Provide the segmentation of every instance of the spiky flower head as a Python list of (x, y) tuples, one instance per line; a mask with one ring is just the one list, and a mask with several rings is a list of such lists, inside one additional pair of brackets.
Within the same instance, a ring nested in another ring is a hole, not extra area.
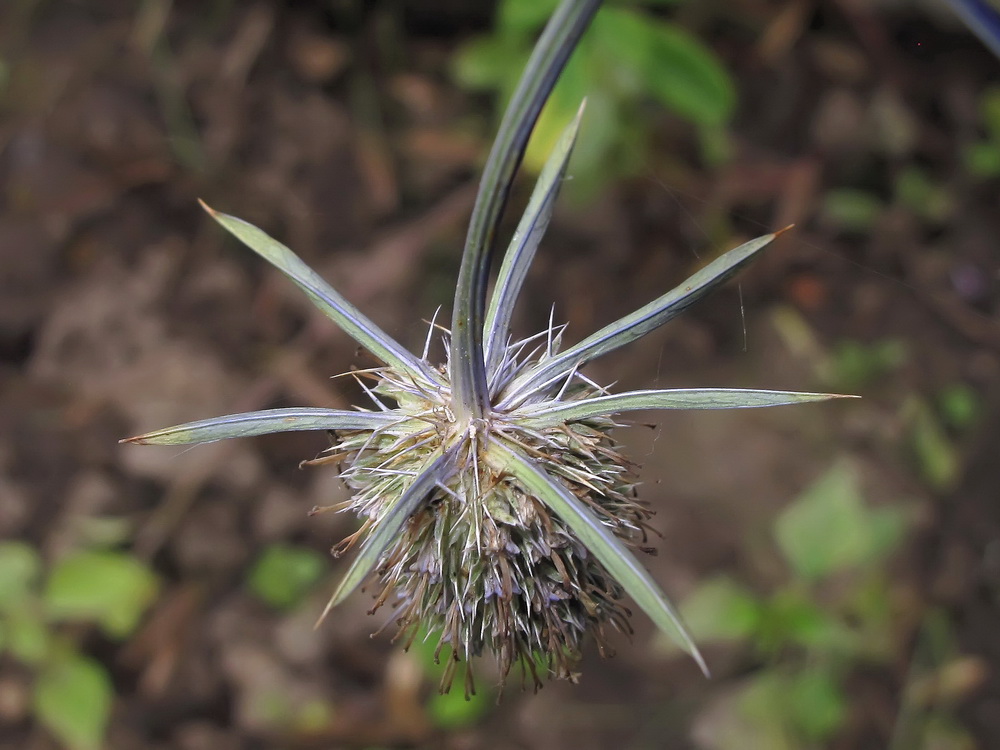
[[(172, 427), (127, 439), (135, 443), (175, 445), (293, 430), (329, 430), (337, 439), (326, 455), (307, 463), (337, 465), (353, 496), (335, 509), (353, 511), (362, 522), (359, 529), (333, 549), (339, 556), (363, 540), (324, 615), (372, 575), (378, 580), (372, 611), (388, 606), (405, 643), (424, 631), (451, 653), (441, 690), (449, 689), (458, 663), (466, 664), (466, 691), (473, 691), (470, 659), (493, 652), (503, 677), (519, 663), (537, 687), (545, 675), (569, 680), (586, 638), (593, 636), (603, 650), (608, 629), (631, 633), (626, 594), (706, 669), (673, 606), (632, 552), (647, 549), (650, 512), (636, 497), (633, 465), (622, 454), (612, 434), (617, 414), (650, 409), (713, 409), (771, 406), (829, 399), (831, 394), (729, 389), (646, 390), (611, 395), (580, 372), (589, 361), (651, 332), (730, 277), (777, 235), (764, 235), (724, 254), (673, 290), (567, 349), (561, 347), (562, 325), (516, 342), (508, 334), (514, 303), (545, 228), (576, 137), (580, 113), (567, 128), (542, 173), (505, 256), (488, 306), (485, 293), (493, 235), (529, 133), (555, 79), (600, 2), (569, 0), (561, 5), (543, 34), (509, 108), (484, 173), (463, 256), (450, 331), (432, 324), (422, 356), (412, 355), (355, 308), (286, 247), (246, 222), (204, 207), (226, 229), (290, 277), (319, 308), (384, 364), (356, 374), (373, 404), (353, 411), (311, 408), (278, 409), (225, 416)], [(434, 366), (427, 357), (435, 331), (443, 336), (449, 356), (444, 364)]]

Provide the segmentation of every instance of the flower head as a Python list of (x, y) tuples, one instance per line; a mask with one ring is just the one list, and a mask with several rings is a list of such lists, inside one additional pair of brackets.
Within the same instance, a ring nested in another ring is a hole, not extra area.
[[(457, 666), (492, 651), (504, 676), (519, 663), (537, 687), (544, 675), (571, 680), (584, 641), (592, 635), (603, 650), (608, 629), (631, 632), (626, 594), (706, 668), (675, 609), (631, 551), (647, 549), (650, 511), (636, 497), (634, 467), (621, 453), (612, 433), (616, 415), (636, 410), (762, 407), (828, 399), (830, 394), (728, 389), (648, 390), (611, 394), (580, 372), (588, 362), (654, 330), (733, 275), (777, 235), (766, 235), (724, 254), (676, 288), (571, 347), (561, 347), (562, 328), (552, 324), (535, 336), (512, 342), (508, 332), (514, 303), (548, 221), (578, 130), (580, 114), (568, 126), (543, 172), (506, 254), (488, 305), (485, 293), (493, 235), (526, 139), (557, 75), (599, 2), (563, 2), (545, 31), (509, 109), (484, 174), (460, 270), (451, 331), (441, 329), (450, 356), (443, 365), (428, 360), (429, 342), (437, 327), (432, 323), (423, 355), (415, 356), (385, 334), (283, 245), (242, 220), (205, 208), (221, 225), (291, 278), (322, 311), (384, 363), (380, 367), (355, 373), (373, 403), (355, 411), (309, 408), (276, 409), (207, 419), (128, 438), (128, 442), (174, 445), (292, 430), (329, 430), (337, 439), (326, 455), (307, 464), (337, 464), (353, 496), (336, 510), (351, 510), (362, 521), (360, 529), (334, 548), (342, 555), (361, 542), (324, 615), (371, 575), (379, 581), (372, 610), (388, 607), (405, 643), (421, 632), (433, 633), (451, 655), (441, 689), (449, 689)], [(472, 671), (466, 668), (466, 691), (472, 691)]]

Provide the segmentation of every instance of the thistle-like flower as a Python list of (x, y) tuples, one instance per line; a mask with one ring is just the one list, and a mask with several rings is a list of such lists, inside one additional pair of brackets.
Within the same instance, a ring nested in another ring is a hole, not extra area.
[[(499, 218), (531, 128), (564, 63), (599, 4), (599, 0), (569, 0), (560, 6), (544, 33), (513, 98), (486, 167), (471, 222), (457, 287), (451, 331), (432, 325), (421, 357), (409, 353), (340, 295), (286, 247), (242, 220), (205, 208), (226, 229), (292, 279), (322, 311), (384, 364), (356, 374), (374, 405), (353, 411), (312, 408), (275, 409), (207, 419), (128, 438), (126, 442), (175, 445), (293, 430), (328, 430), (336, 438), (327, 455), (306, 463), (338, 465), (353, 497), (336, 510), (352, 510), (362, 521), (360, 529), (333, 549), (339, 556), (364, 539), (323, 615), (372, 575), (379, 579), (373, 611), (388, 605), (406, 643), (420, 632), (434, 634), (451, 655), (441, 690), (449, 690), (457, 664), (492, 651), (504, 676), (519, 663), (537, 687), (544, 675), (571, 680), (584, 640), (591, 634), (603, 649), (608, 629), (630, 632), (626, 594), (707, 669), (673, 606), (631, 551), (646, 546), (650, 510), (636, 499), (634, 465), (622, 456), (612, 433), (616, 415), (637, 410), (763, 407), (829, 399), (831, 394), (725, 389), (643, 390), (612, 395), (580, 372), (587, 363), (654, 330), (729, 278), (777, 236), (763, 236), (727, 252), (673, 290), (567, 349), (560, 345), (564, 327), (551, 324), (538, 335), (514, 342), (508, 336), (513, 307), (549, 218), (577, 134), (580, 114), (569, 124), (542, 173), (502, 263), (488, 306), (486, 296), (490, 252)], [(431, 337), (440, 329), (450, 355), (442, 366), (427, 361)], [(472, 672), (466, 668), (466, 691), (473, 691)]]

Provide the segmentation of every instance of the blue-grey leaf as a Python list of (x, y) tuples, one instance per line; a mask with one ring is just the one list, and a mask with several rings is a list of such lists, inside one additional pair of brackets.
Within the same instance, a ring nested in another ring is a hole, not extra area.
[(202, 202), (202, 206), (221, 225), (250, 248), (285, 274), (304, 291), (316, 307), (380, 360), (415, 379), (425, 382), (436, 382), (431, 368), (405, 349), (350, 303), (287, 247), (248, 222), (214, 210)]
[(717, 258), (674, 289), (629, 315), (605, 327), (576, 345), (549, 359), (514, 380), (502, 395), (499, 408), (509, 408), (518, 404), (537, 390), (559, 381), (589, 361), (638, 339), (675, 317), (730, 278), (776, 237), (777, 233), (763, 236), (747, 242)]
[(487, 459), (496, 471), (513, 476), (526, 492), (548, 506), (571, 530), (654, 622), (692, 656), (707, 677), (707, 666), (675, 608), (650, 575), (612, 531), (598, 520), (582, 502), (517, 449), (494, 440), (487, 450)]
[(723, 409), (756, 408), (797, 404), (839, 398), (856, 398), (841, 394), (717, 388), (644, 390), (601, 396), (566, 402), (556, 402), (554, 406), (544, 402), (536, 408), (528, 407), (519, 412), (519, 420), (535, 428), (551, 426), (570, 421), (578, 421), (600, 416), (640, 410), (673, 409)]
[(509, 330), (514, 306), (538, 247), (550, 221), (555, 203), (577, 135), (584, 108), (582, 104), (577, 115), (564, 131), (542, 170), (525, 212), (522, 216), (502, 263), (486, 315), (484, 326), (484, 339), (487, 375), (492, 377), (501, 358)]
[(294, 407), (233, 414), (191, 422), (161, 429), (125, 439), (118, 442), (151, 445), (178, 445), (206, 443), (224, 439), (253, 436), (281, 432), (316, 430), (374, 430), (400, 421), (400, 415), (387, 412), (362, 412), (303, 407)]

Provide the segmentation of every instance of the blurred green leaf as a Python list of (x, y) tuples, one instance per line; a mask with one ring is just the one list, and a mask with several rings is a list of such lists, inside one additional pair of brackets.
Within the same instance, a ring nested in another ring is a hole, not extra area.
[(871, 547), (871, 553), (873, 557), (880, 557), (888, 554), (898, 547), (905, 534), (908, 522), (907, 517), (903, 509), (891, 506), (887, 507), (869, 508), (868, 513), (868, 520), (870, 529)]
[(788, 681), (786, 698), (790, 716), (798, 734), (810, 742), (826, 742), (841, 727), (847, 714), (847, 701), (839, 682), (829, 670), (821, 665), (813, 665), (795, 675)]
[[(587, 73), (587, 58), (582, 54), (591, 46), (589, 42), (581, 41), (576, 51), (571, 57), (543, 108), (531, 134), (524, 157), (524, 166), (535, 173), (539, 173), (547, 161), (549, 156), (555, 151), (567, 123), (573, 121), (577, 115), (581, 104), (590, 92), (590, 79)], [(581, 140), (580, 147), (585, 151), (592, 148), (587, 139)], [(584, 121), (588, 123), (590, 115), (589, 111), (585, 114)], [(574, 171), (580, 166), (578, 159)], [(588, 111), (591, 104), (588, 98)]]
[(922, 478), (935, 490), (945, 490), (951, 487), (957, 478), (959, 469), (959, 457), (933, 412), (920, 398), (912, 397), (903, 408), (904, 418), (909, 428), (909, 443)]
[(318, 698), (309, 701), (297, 708), (293, 723), (295, 731), (308, 734), (313, 734), (324, 731), (334, 719), (335, 712), (332, 706), (327, 702)]
[(983, 93), (980, 100), (980, 111), (984, 126), (991, 140), (1000, 146), (1000, 86), (994, 85), (987, 88)]
[(437, 728), (445, 730), (459, 729), (474, 724), (488, 714), (493, 704), (493, 699), (486, 691), (478, 692), (466, 699), (461, 691), (454, 690), (444, 694), (436, 693), (432, 695), (427, 704), (426, 709), (428, 717)]
[(757, 634), (757, 649), (766, 654), (776, 654), (793, 644), (824, 653), (851, 654), (857, 649), (857, 637), (833, 615), (821, 608), (809, 593), (794, 585), (778, 592), (764, 604)]
[(907, 209), (926, 221), (940, 223), (948, 219), (954, 209), (954, 203), (950, 194), (946, 189), (932, 182), (924, 170), (914, 166), (909, 166), (901, 171), (896, 180), (895, 188), (897, 200)]
[(866, 576), (865, 580), (847, 594), (845, 613), (856, 624), (857, 644), (857, 658), (873, 662), (884, 662), (897, 658), (899, 646), (898, 637), (898, 627), (894, 627), (893, 591), (884, 571), (879, 571), (872, 575)]
[(514, 67), (517, 61), (523, 66), (527, 59), (528, 51), (517, 39), (511, 39), (506, 36), (485, 36), (461, 46), (452, 65), (453, 73), (461, 84), (469, 88), (476, 89), (499, 88), (505, 102), (512, 92), (508, 90), (510, 78), (510, 67)]
[(680, 609), (681, 615), (697, 641), (713, 640), (720, 641), (742, 640), (751, 636), (759, 626), (761, 618), (761, 604), (751, 592), (728, 577), (721, 576), (702, 583), (684, 602)]
[(854, 232), (865, 232), (872, 228), (884, 208), (883, 202), (871, 192), (850, 188), (841, 188), (827, 191), (821, 207), (821, 216), (827, 224), (842, 230)]
[(962, 161), (966, 169), (972, 176), (986, 179), (1000, 176), (1000, 143), (991, 141), (982, 141), (966, 145), (962, 151)]
[(775, 525), (775, 533), (778, 544), (787, 561), (799, 577), (813, 581), (864, 563), (876, 551), (870, 513), (864, 504), (856, 472), (847, 461), (839, 461), (779, 515)]
[(614, 45), (621, 64), (628, 66), (650, 94), (668, 108), (699, 126), (719, 126), (730, 118), (736, 103), (736, 92), (731, 79), (712, 51), (680, 27), (623, 9), (606, 8), (594, 23), (600, 24), (601, 36), (608, 43)]
[(37, 608), (32, 601), (32, 606), (27, 606), (11, 611), (5, 616), (6, 636), (5, 648), (18, 660), (26, 664), (37, 664), (45, 659), (51, 648), (51, 635), (36, 610)]
[(109, 677), (103, 667), (94, 660), (71, 651), (54, 660), (39, 674), (34, 687), (34, 711), (40, 722), (65, 745), (73, 750), (99, 750), (103, 745), (103, 739), (113, 700), (113, 688)]
[(938, 405), (946, 423), (955, 430), (966, 430), (972, 427), (983, 412), (984, 406), (978, 393), (969, 386), (959, 383), (947, 387), (939, 394)]
[(32, 592), (39, 578), (42, 566), (39, 554), (32, 545), (22, 542), (0, 542), (0, 613), (16, 606), (20, 606), (24, 598)]
[(121, 638), (133, 631), (142, 615), (157, 595), (158, 583), (154, 574), (135, 557), (121, 552), (103, 550), (77, 552), (62, 559), (53, 567), (45, 587), (43, 598), (48, 615), (55, 620), (95, 620), (110, 637)]
[(788, 723), (787, 699), (787, 683), (783, 676), (775, 671), (762, 671), (756, 675), (741, 692), (738, 703), (738, 712), (750, 723), (752, 728), (741, 744), (733, 746), (732, 750), (745, 747), (763, 750), (800, 750), (801, 744), (793, 735)]
[(905, 362), (907, 354), (905, 346), (902, 342), (890, 339), (867, 344), (854, 340), (841, 341), (832, 349), (831, 385), (849, 391), (856, 391), (876, 381)]
[[(464, 691), (452, 690), (445, 694), (435, 693), (428, 699), (426, 710), (429, 720), (440, 729), (457, 729), (474, 724), (484, 717), (494, 704), (494, 691), (487, 686), (479, 686), (477, 693), (466, 700)], [(421, 666), (429, 682), (438, 683), (453, 656), (451, 647), (445, 644), (437, 659), (434, 655), (438, 648), (438, 637), (428, 638), (425, 626), (417, 634), (409, 651)], [(539, 662), (539, 668), (543, 670), (547, 667), (544, 662)]]
[[(648, 6), (676, 4), (677, 0), (623, 0), (602, 8), (567, 65), (537, 123), (525, 155), (524, 166), (535, 173), (542, 168), (565, 123), (573, 117), (585, 96), (588, 104), (584, 127), (586, 135), (577, 148), (568, 196), (577, 200), (588, 197), (611, 176), (631, 174), (648, 164), (651, 119), (643, 106), (653, 100), (699, 127), (703, 156), (711, 164), (721, 163), (730, 151), (724, 128), (735, 107), (736, 93), (731, 78), (714, 53), (686, 30), (642, 9)], [(493, 32), (461, 47), (453, 67), (454, 75), (465, 87), (496, 90), (502, 104), (509, 100), (536, 35), (557, 3), (553, 0), (501, 0)]]
[(512, 32), (516, 34), (530, 34), (540, 29), (552, 15), (558, 4), (558, 0), (503, 0), (498, 6), (497, 27), (502, 32)]
[(829, 739), (842, 725), (847, 714), (847, 705), (842, 689), (830, 671), (822, 665), (813, 665), (808, 669), (791, 675), (775, 670), (764, 671), (757, 676), (743, 692), (740, 702), (741, 713), (772, 739), (773, 747), (798, 750)]
[(274, 543), (266, 548), (254, 566), (249, 577), (249, 585), (252, 591), (265, 602), (276, 609), (291, 609), (298, 605), (312, 587), (328, 569), (327, 561), (324, 556), (309, 548)]

